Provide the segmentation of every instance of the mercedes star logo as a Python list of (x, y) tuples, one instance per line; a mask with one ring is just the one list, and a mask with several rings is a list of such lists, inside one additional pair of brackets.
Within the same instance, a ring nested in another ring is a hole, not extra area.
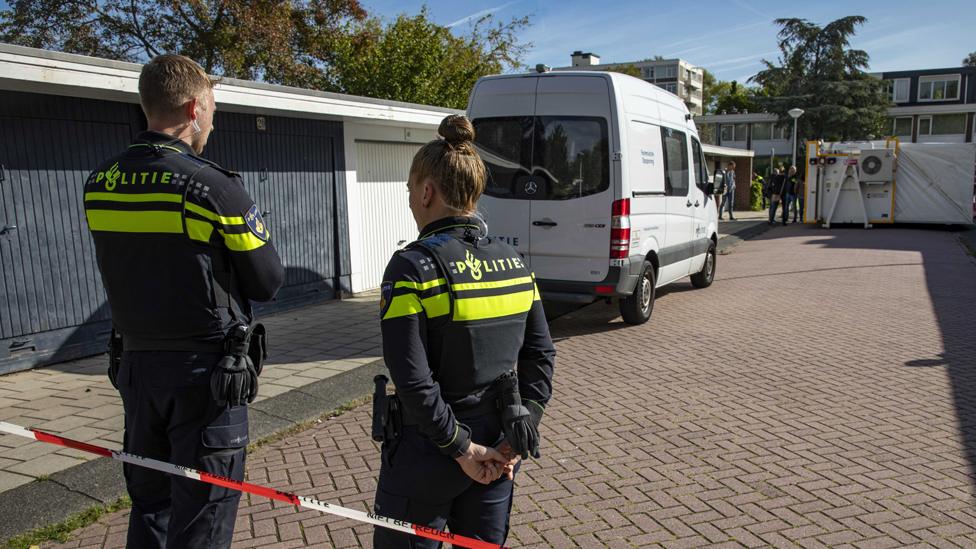
[(529, 180), (525, 185), (524, 189), (526, 194), (532, 195), (536, 193), (537, 189), (537, 183), (533, 180)]

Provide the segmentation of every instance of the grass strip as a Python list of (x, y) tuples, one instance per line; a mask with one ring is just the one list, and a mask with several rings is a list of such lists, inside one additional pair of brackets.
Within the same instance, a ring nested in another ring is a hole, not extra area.
[(32, 531), (7, 540), (0, 544), (1, 549), (27, 549), (33, 546), (38, 546), (42, 543), (49, 541), (66, 542), (72, 532), (92, 524), (105, 515), (131, 507), (131, 501), (126, 495), (113, 503), (106, 505), (99, 505), (74, 515), (59, 523), (39, 528)]

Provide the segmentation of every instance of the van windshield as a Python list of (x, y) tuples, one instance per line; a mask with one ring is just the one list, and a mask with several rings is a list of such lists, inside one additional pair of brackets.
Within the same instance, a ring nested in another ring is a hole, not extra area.
[(512, 117), (482, 118), (474, 121), (476, 132), (475, 145), (489, 172), (485, 193), (492, 197), (532, 200), (566, 200), (595, 194), (609, 189), (609, 153), (607, 121), (598, 117), (547, 117)]

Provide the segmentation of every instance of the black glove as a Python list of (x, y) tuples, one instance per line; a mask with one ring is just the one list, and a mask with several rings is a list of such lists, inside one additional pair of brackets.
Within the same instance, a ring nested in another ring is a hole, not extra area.
[(228, 355), (223, 357), (214, 368), (210, 382), (212, 396), (218, 406), (222, 407), (226, 405), (236, 406), (246, 403), (251, 403), (256, 398), (258, 391), (258, 376), (251, 359), (247, 355), (241, 356)]
[(503, 375), (497, 380), (498, 386), (503, 430), (506, 438), (515, 453), (526, 459), (530, 456), (537, 458), (541, 457), (539, 450), (539, 436), (537, 424), (533, 419), (529, 409), (522, 401), (519, 394), (517, 374), (513, 371)]

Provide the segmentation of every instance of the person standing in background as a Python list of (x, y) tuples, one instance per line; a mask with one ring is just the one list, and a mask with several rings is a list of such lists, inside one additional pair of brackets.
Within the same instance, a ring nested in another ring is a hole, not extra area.
[(735, 169), (736, 165), (734, 161), (729, 161), (724, 174), (723, 184), (726, 191), (722, 195), (722, 200), (719, 209), (719, 220), (723, 219), (722, 215), (727, 206), (730, 220), (735, 220), (733, 213), (733, 209), (735, 186)]

